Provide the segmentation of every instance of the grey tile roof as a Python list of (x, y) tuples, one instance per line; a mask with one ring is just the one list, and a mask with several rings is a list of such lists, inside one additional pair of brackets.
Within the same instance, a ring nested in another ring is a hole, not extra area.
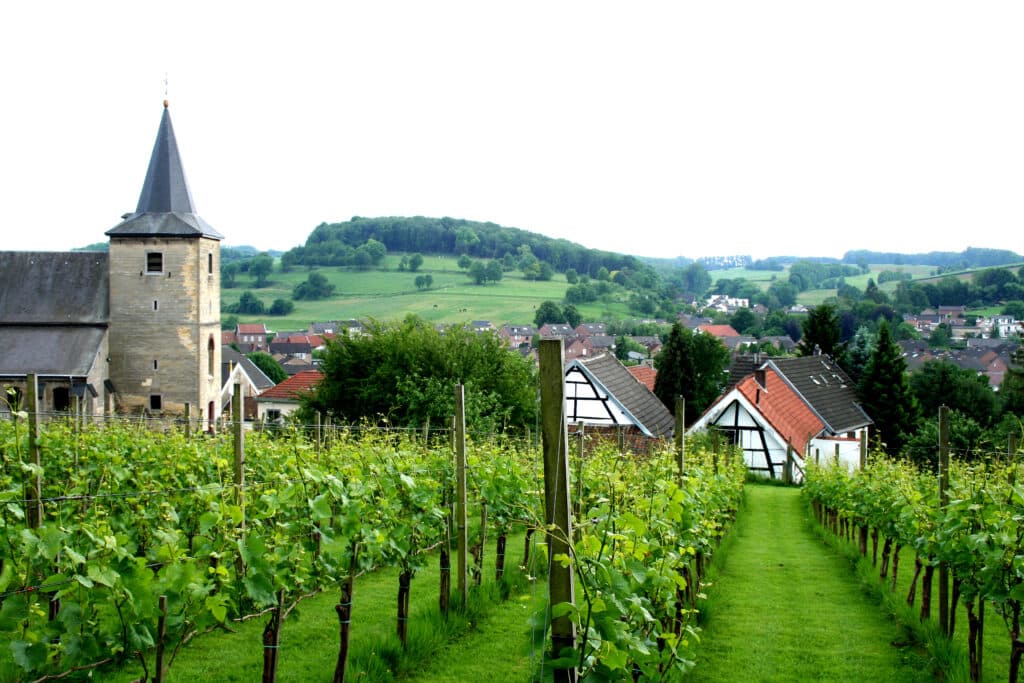
[(602, 354), (589, 358), (579, 358), (572, 362), (581, 365), (587, 370), (655, 437), (670, 436), (674, 430), (674, 417), (656, 396), (642, 383), (638, 380), (611, 354)]
[(163, 112), (140, 198), (135, 212), (105, 234), (112, 237), (144, 237), (148, 236), (203, 237), (220, 240), (224, 237), (198, 216), (187, 182), (166, 102)]
[[(86, 376), (97, 359), (107, 332), (104, 326), (46, 326), (0, 325), (0, 348), (4, 349), (0, 357), (0, 375), (21, 376), (33, 372), (41, 375)], [(105, 363), (105, 358), (98, 358), (98, 362)]]
[(842, 434), (873, 423), (860, 406), (853, 383), (837, 364), (825, 355), (788, 358), (774, 358), (767, 361), (804, 399), (826, 424), (833, 434)]
[(222, 346), (222, 385), (226, 383), (230, 375), (232, 365), (236, 365), (241, 364), (257, 389), (263, 391), (276, 385), (260, 368), (243, 354), (235, 350), (229, 346)]
[(18, 324), (39, 325), (105, 325), (109, 320), (109, 293), (108, 254), (104, 252), (0, 252), (0, 325)]

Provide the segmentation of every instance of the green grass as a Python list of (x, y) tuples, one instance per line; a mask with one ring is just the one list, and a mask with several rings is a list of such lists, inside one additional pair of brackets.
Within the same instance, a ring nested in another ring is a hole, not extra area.
[[(914, 554), (912, 549), (901, 549), (896, 591), (890, 589), (890, 581), (879, 582), (879, 570), (871, 562), (871, 543), (869, 538), (868, 558), (861, 558), (854, 544), (837, 538), (821, 529), (821, 534), (829, 544), (842, 553), (855, 568), (866, 590), (891, 614), (901, 623), (914, 630), (919, 641), (927, 643), (934, 661), (940, 664), (944, 678), (951, 681), (968, 681), (966, 608), (959, 604), (956, 610), (954, 638), (950, 641), (939, 634), (937, 622), (938, 610), (938, 572), (934, 576), (932, 590), (932, 621), (921, 623), (919, 617), (922, 591), (919, 579), (916, 603), (911, 607), (905, 603), (914, 570)], [(982, 682), (989, 683), (1006, 681), (1009, 667), (1010, 643), (1006, 626), (990, 603), (986, 608), (984, 629)]]
[(746, 506), (734, 528), (726, 556), (712, 575), (714, 583), (709, 590), (708, 615), (696, 654), (697, 665), (687, 678), (696, 681), (933, 681), (920, 653), (908, 645), (905, 631), (883, 613), (861, 586), (844, 558), (824, 548), (809, 527), (799, 489), (749, 485)]
[[(409, 314), (414, 314), (429, 322), (467, 322), (473, 320), (490, 320), (496, 327), (504, 323), (532, 324), (537, 306), (544, 300), (562, 301), (568, 285), (563, 275), (557, 274), (549, 281), (524, 280), (518, 271), (507, 272), (500, 282), (476, 286), (458, 266), (454, 257), (426, 256), (422, 266), (416, 273), (397, 271), (399, 255), (388, 255), (384, 270), (358, 270), (347, 267), (325, 267), (317, 269), (336, 287), (334, 297), (319, 301), (295, 301), (295, 312), (285, 317), (239, 315), (240, 322), (264, 322), (276, 331), (306, 329), (310, 322), (343, 319), (374, 319), (382, 321), (400, 320)], [(309, 269), (300, 266), (287, 274), (274, 270), (267, 287), (254, 289), (254, 279), (244, 274), (239, 275), (233, 288), (222, 288), (222, 305), (236, 303), (244, 290), (251, 290), (269, 307), (276, 298), (290, 299), (294, 286), (308, 277)], [(589, 303), (578, 308), (587, 320), (627, 318), (631, 315), (624, 301)], [(413, 282), (419, 274), (430, 274), (434, 282), (430, 290), (418, 290)]]
[[(389, 681), (412, 676), (440, 653), (441, 661), (451, 657), (446, 647), (461, 648), (474, 652), (488, 640), (487, 635), (495, 629), (503, 633), (515, 633), (522, 645), (513, 652), (506, 641), (490, 646), (510, 666), (523, 671), (523, 681), (529, 677), (530, 661), (527, 635), (528, 605), (519, 596), (529, 596), (531, 589), (517, 566), (522, 557), (524, 534), (509, 536), (506, 563), (507, 584), (503, 587), (493, 582), (495, 553), (493, 536), (485, 556), (485, 582), (482, 588), (473, 588), (467, 613), (451, 615), (446, 621), (437, 608), (439, 575), (437, 555), (432, 553), (427, 565), (417, 573), (412, 583), (408, 651), (402, 652), (395, 633), (397, 581), (397, 569), (383, 569), (359, 578), (354, 587), (352, 622), (347, 681)], [(334, 607), (338, 600), (337, 590), (306, 600), (286, 620), (281, 630), (277, 681), (322, 681), (332, 679), (338, 649), (339, 627)], [(262, 669), (261, 632), (269, 617), (265, 617), (232, 626), (235, 632), (215, 632), (199, 636), (183, 649), (169, 671), (169, 681), (259, 681)], [(127, 683), (141, 677), (141, 666), (134, 665), (119, 671), (103, 671), (100, 680)], [(485, 660), (477, 660), (478, 671), (461, 680), (484, 680), (494, 671)], [(500, 601), (510, 588), (514, 595), (507, 604)]]

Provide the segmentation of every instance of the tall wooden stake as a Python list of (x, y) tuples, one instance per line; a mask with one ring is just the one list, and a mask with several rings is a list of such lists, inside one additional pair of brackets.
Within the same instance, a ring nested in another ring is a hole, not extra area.
[(187, 440), (191, 440), (191, 404), (185, 402), (184, 407), (184, 434)]
[(861, 432), (860, 443), (860, 461), (859, 465), (861, 470), (866, 469), (867, 465), (868, 447), (867, 438), (868, 436), (866, 428)]
[(27, 520), (29, 528), (38, 528), (41, 524), (43, 517), (41, 494), (42, 485), (41, 478), (41, 455), (39, 443), (40, 433), (38, 410), (38, 385), (36, 373), (29, 373), (26, 377), (27, 384), (26, 399), (26, 406), (28, 414), (28, 460), (35, 465), (35, 472), (26, 483)]
[(455, 388), (455, 411), (453, 439), (455, 447), (456, 468), (456, 501), (457, 569), (457, 588), (463, 610), (466, 608), (468, 598), (467, 569), (468, 534), (467, 523), (466, 464), (466, 442), (464, 385), (458, 384)]
[(682, 395), (678, 395), (675, 404), (675, 423), (674, 430), (677, 464), (677, 472), (678, 484), (682, 486), (685, 469), (685, 399)]
[[(939, 485), (940, 506), (943, 510), (948, 504), (949, 470), (950, 465), (949, 456), (949, 409), (944, 405), (939, 407)], [(941, 631), (949, 636), (950, 617), (949, 592), (949, 570), (946, 562), (939, 562), (939, 623)]]
[(241, 383), (235, 383), (232, 401), (233, 436), (234, 446), (234, 474), (236, 490), (236, 502), (241, 511), (242, 522), (240, 526), (244, 535), (246, 527), (245, 514), (245, 458), (243, 401)]
[[(546, 535), (549, 551), (549, 604), (553, 606), (565, 603), (575, 604), (573, 572), (571, 562), (566, 566), (553, 558), (563, 555), (571, 555), (570, 541), (572, 537), (570, 509), (568, 447), (564, 390), (564, 353), (561, 339), (542, 339), (540, 344), (541, 422), (544, 462)], [(576, 644), (575, 623), (565, 615), (551, 620), (552, 651), (557, 656), (566, 649), (574, 651)], [(554, 683), (576, 683), (577, 669), (570, 667), (554, 670)]]

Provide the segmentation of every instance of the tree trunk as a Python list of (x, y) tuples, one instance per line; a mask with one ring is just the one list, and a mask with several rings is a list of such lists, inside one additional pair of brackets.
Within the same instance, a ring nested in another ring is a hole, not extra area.
[(950, 639), (954, 638), (956, 621), (956, 608), (959, 601), (961, 585), (961, 580), (954, 575), (952, 581), (952, 586), (949, 610), (949, 631), (947, 635)]
[(872, 564), (877, 567), (877, 558), (878, 544), (879, 532), (877, 528), (873, 528), (871, 533), (872, 543)]
[(922, 563), (919, 555), (915, 555), (915, 569), (909, 589), (907, 599), (907, 606), (913, 606), (916, 598), (916, 593), (917, 583), (923, 568), (923, 563)]
[[(970, 681), (975, 682), (980, 681), (981, 673), (981, 650), (980, 652), (982, 624), (980, 617), (975, 611), (975, 604), (973, 599), (966, 603), (966, 610), (969, 630), (968, 633), (969, 661)], [(979, 605), (984, 603), (979, 595)]]
[(524, 551), (522, 565), (524, 571), (529, 572), (530, 553), (532, 538), (535, 529), (531, 527), (528, 527), (525, 532)]
[(1024, 653), (1024, 641), (1020, 640), (1021, 631), (1020, 624), (1021, 603), (1017, 601), (1010, 601), (1012, 616), (1010, 631), (1011, 641), (1011, 650), (1008, 683), (1018, 683), (1019, 671), (1021, 658)]
[(440, 575), (439, 598), (439, 612), (446, 617), (449, 613), (451, 586), (451, 566), (450, 551), (447, 544), (443, 544), (440, 553)]
[(341, 591), (339, 601), (335, 608), (339, 621), (339, 650), (333, 679), (333, 683), (344, 683), (349, 649), (350, 629), (354, 584), (354, 579), (357, 567), (357, 547), (353, 545), (351, 555), (349, 573), (341, 585)]
[(412, 571), (407, 570), (401, 572), (399, 576), (399, 588), (397, 602), (397, 634), (403, 649), (407, 647), (407, 629), (409, 609), (409, 599)]
[(897, 580), (899, 561), (899, 555), (901, 547), (898, 543), (894, 545), (891, 555), (892, 568), (891, 575), (891, 590), (895, 592), (897, 584)]
[(503, 531), (498, 534), (496, 542), (496, 565), (495, 578), (496, 582), (500, 582), (503, 579), (506, 549), (507, 534)]
[(858, 538), (858, 549), (861, 556), (866, 558), (867, 552), (868, 528), (867, 523), (862, 523), (857, 530), (859, 531)]
[(884, 581), (887, 577), (889, 565), (889, 556), (892, 545), (892, 539), (886, 537), (885, 539), (883, 547), (880, 567), (879, 580)]
[(933, 576), (935, 568), (930, 558), (928, 558), (928, 562), (925, 567), (921, 587), (922, 600), (921, 603), (920, 620), (923, 621), (930, 619)]
[(279, 637), (283, 612), (284, 590), (280, 589), (277, 594), (277, 605), (271, 612), (270, 618), (263, 631), (262, 637), (263, 649), (263, 664), (262, 683), (275, 683), (278, 658)]

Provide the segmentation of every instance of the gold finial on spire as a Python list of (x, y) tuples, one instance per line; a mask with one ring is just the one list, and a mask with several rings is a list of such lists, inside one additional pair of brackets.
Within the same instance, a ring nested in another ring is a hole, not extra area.
[(164, 89), (164, 96), (163, 105), (166, 110), (169, 106), (168, 93), (168, 88), (169, 88), (167, 71), (165, 74), (163, 81)]

